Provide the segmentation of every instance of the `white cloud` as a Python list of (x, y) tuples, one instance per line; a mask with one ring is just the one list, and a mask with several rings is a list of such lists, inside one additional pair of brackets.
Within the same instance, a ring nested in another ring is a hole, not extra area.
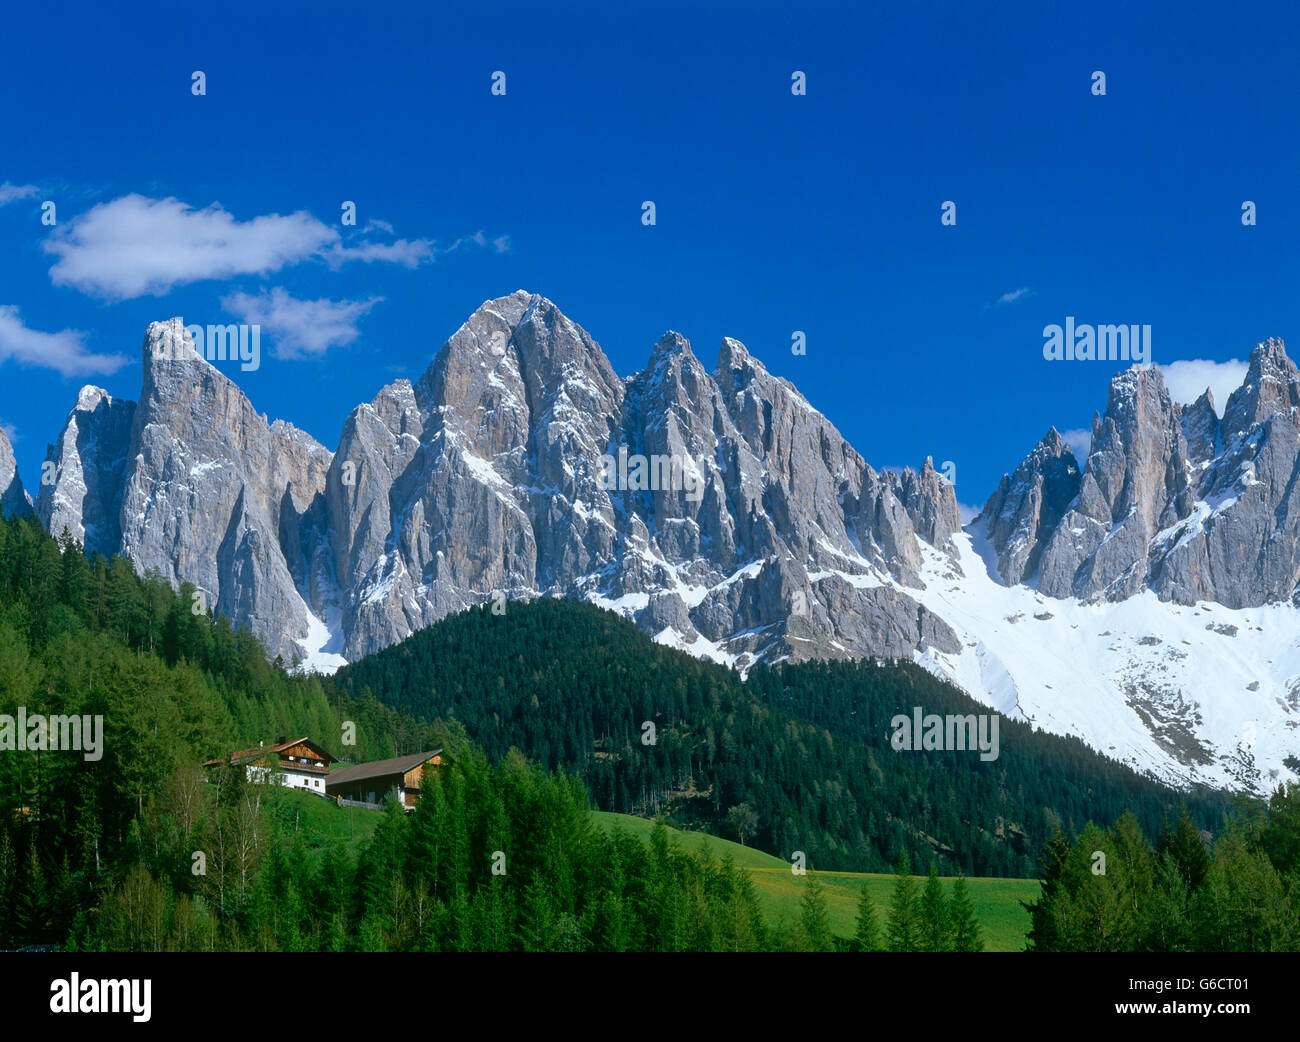
[(972, 521), (980, 514), (982, 507), (966, 504), (959, 501), (958, 505), (960, 521), (963, 527), (967, 525)]
[(0, 363), (12, 359), (21, 363), (53, 369), (66, 377), (93, 374), (110, 374), (127, 364), (128, 358), (120, 355), (99, 355), (88, 350), (85, 343), (85, 333), (68, 329), (57, 333), (46, 333), (28, 328), (21, 319), (18, 307), (4, 304), (0, 309)]
[(260, 325), (273, 339), (273, 355), (282, 358), (298, 358), (322, 355), (331, 347), (348, 345), (359, 336), (358, 321), (384, 298), (372, 298), (366, 301), (298, 300), (279, 286), (255, 296), (238, 292), (221, 300), (222, 308), (241, 318), (244, 323)]
[(174, 198), (156, 200), (133, 194), (96, 206), (59, 229), (45, 244), (45, 251), (59, 257), (50, 273), (54, 282), (117, 301), (147, 294), (161, 295), (177, 285), (208, 279), (273, 272), (307, 258), (338, 239), (338, 233), (307, 213), (262, 216), (241, 223), (216, 203), (199, 211)]
[(11, 444), (17, 441), (19, 438), (16, 427), (13, 424), (5, 422), (0, 422), (0, 431), (3, 431), (5, 436)]
[[(362, 240), (354, 245), (345, 243), (339, 231), (304, 211), (260, 216), (241, 222), (217, 203), (199, 210), (175, 198), (157, 199), (131, 194), (96, 206), (60, 227), (44, 242), (44, 250), (58, 259), (49, 272), (55, 285), (66, 285), (109, 300), (125, 300), (148, 294), (160, 296), (179, 285), (205, 280), (267, 275), (312, 258), (324, 260), (333, 270), (350, 261), (396, 263), (412, 268), (471, 242), (483, 247), (488, 242), (481, 231), (440, 250), (432, 239), (399, 239), (388, 244)], [(392, 232), (390, 223), (372, 220), (365, 229)], [(498, 252), (509, 250), (509, 236), (500, 236), (492, 242)]]
[(15, 185), (9, 182), (0, 184), (0, 207), (12, 202), (35, 196), (39, 193), (38, 187), (33, 185)]
[(1244, 382), (1249, 362), (1238, 359), (1221, 362), (1200, 359), (1176, 361), (1159, 367), (1173, 401), (1184, 404), (1194, 402), (1208, 387), (1212, 395), (1216, 412), (1221, 418), (1229, 396)]
[(1092, 433), (1090, 429), (1071, 429), (1060, 432), (1062, 438), (1069, 446), (1081, 468), (1085, 462), (1090, 452)]

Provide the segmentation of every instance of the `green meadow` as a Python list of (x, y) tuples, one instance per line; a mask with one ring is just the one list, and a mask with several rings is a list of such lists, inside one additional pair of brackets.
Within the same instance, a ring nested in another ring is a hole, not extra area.
[[(766, 853), (701, 833), (668, 829), (673, 839), (686, 850), (707, 850), (718, 859), (729, 853), (736, 865), (749, 871), (758, 891), (764, 913), (772, 925), (797, 919), (804, 879), (793, 874), (789, 863)], [(966, 880), (988, 951), (1024, 951), (1030, 920), (1021, 902), (1032, 900), (1039, 894), (1039, 884), (1037, 880), (976, 877)], [(849, 938), (855, 931), (858, 898), (864, 884), (868, 887), (882, 928), (888, 920), (889, 905), (894, 885), (894, 875), (839, 872), (813, 872), (824, 889), (833, 928), (838, 935)], [(618, 814), (593, 811), (593, 818), (605, 829), (621, 828), (646, 839), (655, 825), (650, 820)], [(942, 877), (946, 888), (951, 888), (952, 878)], [(919, 878), (918, 888), (925, 882)]]
[(337, 806), (333, 801), (301, 790), (280, 789), (273, 792), (269, 804), (281, 826), (287, 834), (298, 838), (311, 856), (318, 857), (327, 846), (341, 843), (354, 855), (372, 836), (382, 816), (382, 811)]

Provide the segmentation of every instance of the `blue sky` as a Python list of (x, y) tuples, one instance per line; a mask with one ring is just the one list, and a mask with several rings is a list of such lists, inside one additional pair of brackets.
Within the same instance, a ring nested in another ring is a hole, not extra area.
[[(662, 331), (680, 330), (711, 369), (722, 335), (738, 337), (775, 372), (792, 380), (874, 466), (952, 460), (961, 502), (978, 505), (1049, 427), (1084, 428), (1105, 402), (1111, 363), (1044, 361), (1042, 327), (1074, 315), (1078, 322), (1151, 324), (1155, 362), (1223, 362), (1173, 370), (1181, 386), (1227, 381), (1255, 343), (1272, 334), (1300, 343), (1298, 159), (1296, 17), (1284, 10), (1163, 5), (865, 5), (790, 12), (775, 5), (500, 7), (462, 14), (443, 4), (214, 4), (9, 8), (0, 50), (0, 369), (0, 411), (29, 489), (83, 383), (136, 399), (146, 323), (175, 315), (200, 323), (262, 318), (264, 360), (256, 373), (225, 367), (261, 412), (296, 423), (333, 449), (348, 411), (397, 376), (419, 377), (443, 342), (481, 301), (521, 288), (545, 294), (594, 335), (623, 376), (641, 368)], [(339, 226), (342, 201), (357, 202), (357, 228)], [(1242, 201), (1257, 203), (1258, 225), (1241, 225)], [(792, 71), (807, 73), (807, 96), (791, 95)], [(957, 225), (940, 225), (943, 201), (957, 203)], [(807, 355), (790, 354), (792, 331), (806, 332)], [(207, 95), (191, 95), (192, 71), (206, 72)], [(642, 201), (656, 202), (657, 225), (641, 225)], [(56, 203), (58, 225), (41, 225), (43, 201)], [(506, 96), (490, 94), (494, 70), (506, 72)], [(1107, 74), (1105, 97), (1091, 94), (1093, 70)]]

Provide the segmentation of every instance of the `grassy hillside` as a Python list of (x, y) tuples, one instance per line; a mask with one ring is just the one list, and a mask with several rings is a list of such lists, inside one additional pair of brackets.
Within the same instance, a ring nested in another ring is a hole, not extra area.
[[(709, 850), (717, 859), (729, 854), (737, 866), (748, 869), (755, 883), (764, 915), (774, 927), (796, 920), (804, 882), (790, 871), (790, 864), (769, 854), (706, 834), (669, 829), (674, 841), (689, 851)], [(988, 951), (1024, 951), (1030, 919), (1021, 902), (1038, 897), (1039, 887), (1037, 880), (977, 877), (966, 880)], [(855, 929), (858, 899), (863, 882), (869, 887), (881, 927), (888, 921), (889, 902), (895, 885), (893, 875), (826, 871), (814, 872), (825, 891), (832, 927), (838, 936), (850, 937)], [(608, 812), (593, 812), (594, 819), (605, 829), (620, 828), (647, 839), (654, 827), (652, 820)], [(951, 886), (952, 878), (942, 878), (946, 889)]]
[[(682, 848), (693, 852), (707, 850), (715, 857), (720, 859), (729, 854), (736, 865), (749, 869), (784, 870), (789, 873), (789, 864), (773, 855), (698, 831), (685, 831), (669, 828), (671, 836)], [(596, 811), (591, 814), (601, 827), (608, 829), (621, 828), (644, 839), (649, 837), (655, 826), (655, 822), (649, 819), (617, 813)]]
[(330, 845), (342, 843), (353, 857), (369, 841), (383, 815), (381, 811), (338, 806), (331, 800), (301, 790), (283, 789), (274, 793), (273, 812), (286, 834), (300, 839), (310, 854), (317, 857)]

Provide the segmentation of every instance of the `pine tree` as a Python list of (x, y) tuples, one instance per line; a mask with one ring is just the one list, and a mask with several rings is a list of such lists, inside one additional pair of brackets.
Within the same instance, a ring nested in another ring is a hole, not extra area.
[(941, 952), (953, 950), (948, 905), (935, 863), (932, 859), (927, 879), (920, 900), (919, 908), (920, 914), (921, 950), (931, 952)]
[(799, 939), (802, 950), (820, 952), (835, 951), (835, 944), (825, 894), (815, 875), (807, 873), (801, 902)]
[(1058, 830), (1045, 846), (1040, 859), (1039, 876), (1041, 884), (1040, 895), (1036, 901), (1022, 902), (1022, 906), (1030, 913), (1031, 925), (1027, 935), (1027, 951), (1057, 951), (1063, 948), (1057, 917), (1059, 906), (1070, 896), (1066, 887), (1065, 874), (1072, 849), (1071, 842)]
[(912, 876), (910, 860), (905, 850), (900, 856), (896, 872), (896, 881), (891, 903), (887, 930), (888, 950), (895, 952), (915, 951), (919, 948), (921, 939), (920, 918), (916, 881)]
[(1184, 803), (1180, 807), (1178, 821), (1172, 826), (1166, 823), (1156, 847), (1157, 855), (1168, 852), (1178, 867), (1189, 889), (1193, 891), (1200, 886), (1210, 868), (1210, 858), (1205, 844)]
[(952, 932), (952, 950), (959, 952), (976, 952), (984, 950), (982, 933), (968, 889), (965, 877), (959, 873), (953, 884), (951, 897), (948, 907), (948, 914)]
[(862, 952), (877, 951), (881, 949), (881, 941), (879, 925), (868, 883), (864, 882), (860, 891), (856, 929), (854, 940), (854, 950)]

